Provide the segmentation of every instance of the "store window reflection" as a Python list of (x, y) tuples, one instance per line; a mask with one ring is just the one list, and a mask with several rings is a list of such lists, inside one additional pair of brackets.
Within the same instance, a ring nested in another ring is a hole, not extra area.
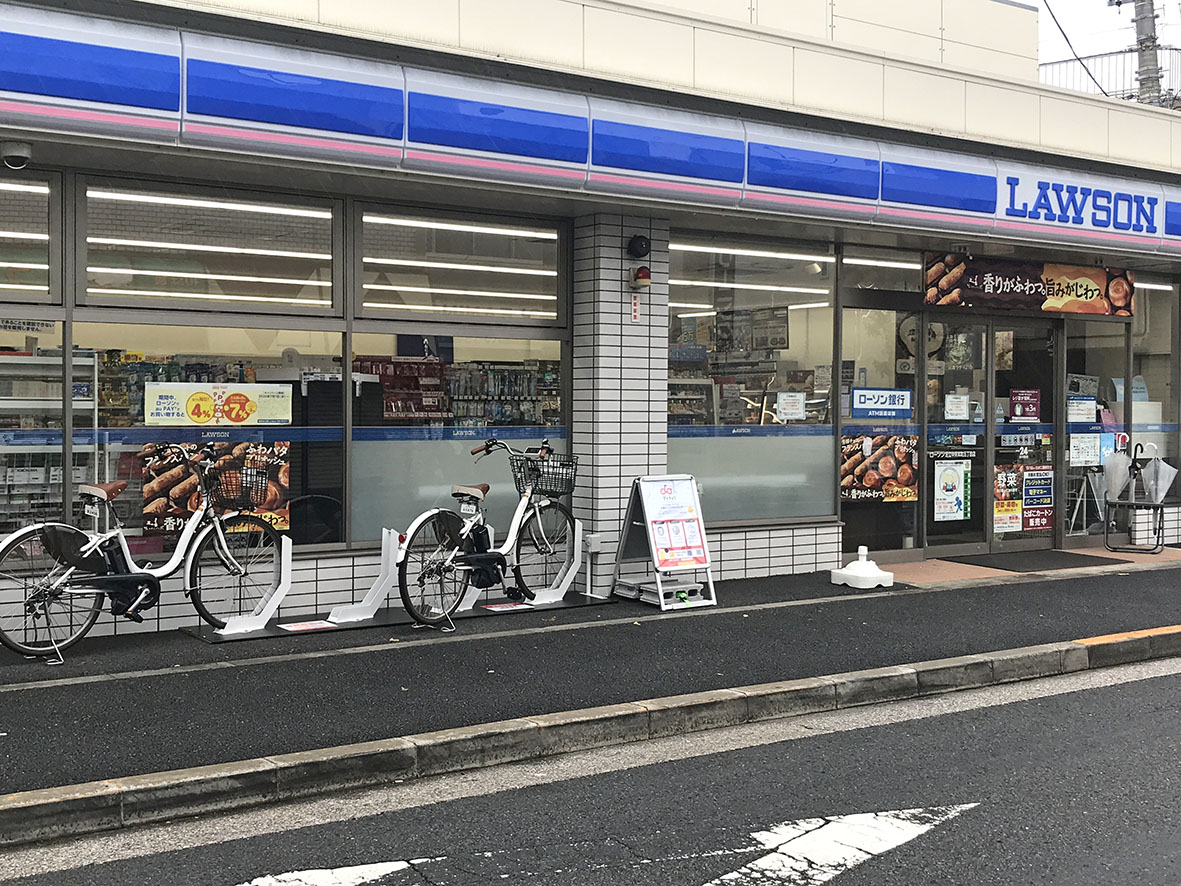
[(333, 305), (332, 272), (332, 210), (326, 205), (285, 204), (269, 200), (251, 200), (230, 196), (156, 192), (120, 187), (90, 186), (87, 190), (87, 279), (85, 300), (89, 305), (118, 303), (189, 310), (289, 311), (299, 308), (318, 313), (329, 313)]
[(1144, 280), (1137, 274), (1135, 294), (1135, 308), (1131, 325), (1132, 351), (1132, 389), (1133, 431), (1137, 442), (1155, 442), (1161, 456), (1176, 467), (1178, 454), (1178, 420), (1173, 380), (1177, 359), (1173, 347), (1173, 338), (1178, 321), (1176, 288), (1167, 282)]
[(226, 490), (241, 490), (248, 477), (258, 486), (250, 491), (252, 509), (299, 545), (342, 542), (343, 489), (342, 404), (339, 333), (309, 331), (78, 323), (74, 327), (74, 366), (93, 367), (96, 395), (91, 408), (74, 407), (75, 453), (93, 461), (95, 481), (128, 480), (129, 486), (115, 506), (132, 539), (132, 550), (138, 557), (152, 559), (173, 548), (178, 530), (197, 504), (195, 480), (167, 458), (142, 459), (140, 454), (163, 440), (193, 448), (208, 440), (219, 446), (218, 477)]
[(0, 301), (12, 301), (28, 303), (47, 303), (51, 301), (49, 274), (49, 187), (47, 182), (0, 178)]
[(353, 388), (352, 524), (354, 541), (378, 540), (382, 526), (404, 528), (426, 508), (451, 505), (450, 490), (453, 484), (488, 482), (494, 489), (487, 501), (492, 524), (507, 527), (518, 499), (506, 458), (493, 456), (474, 466), (470, 449), (493, 435), (521, 448), (548, 438), (556, 450), (565, 452), (566, 436), (562, 394), (561, 342), (548, 340), (484, 338), (440, 335), (355, 333), (354, 337)]
[(921, 253), (861, 247), (848, 247), (841, 257), (842, 286), (846, 288), (869, 290), (906, 291), (912, 292), (921, 290), (923, 281), (921, 274), (923, 267)]
[(919, 315), (886, 310), (848, 308), (843, 311), (840, 374), (840, 404), (842, 419), (840, 489), (845, 550), (855, 551), (860, 544), (874, 550), (913, 548), (916, 543), (916, 512), (920, 483), (918, 414), (915, 407), (917, 359), (923, 340)]
[[(75, 466), (67, 477), (63, 462), (63, 404), (61, 326), (59, 322), (6, 317), (0, 323), (0, 535), (5, 535), (33, 522), (62, 518), (63, 483), (88, 480), (91, 468), (86, 455), (75, 456)], [(77, 366), (71, 390), (78, 408), (93, 408), (93, 367)]]
[(833, 472), (832, 416), (833, 290), (835, 259), (827, 247), (744, 240), (727, 235), (674, 234), (670, 246), (668, 437), (668, 470), (693, 474), (700, 483), (711, 521), (761, 520), (830, 514), (835, 511), (835, 493), (827, 479)]

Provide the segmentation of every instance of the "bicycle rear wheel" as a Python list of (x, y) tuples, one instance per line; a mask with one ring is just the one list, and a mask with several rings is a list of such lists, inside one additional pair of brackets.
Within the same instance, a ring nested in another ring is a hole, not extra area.
[[(0, 644), (22, 655), (35, 656), (50, 656), (73, 645), (91, 629), (99, 617), (104, 597), (101, 592), (87, 591), (80, 586), (88, 574), (75, 569), (67, 581), (55, 588), (51, 586), (71, 569), (65, 559), (46, 546), (39, 529), (30, 527), (13, 535), (0, 550)], [(61, 535), (78, 535), (79, 547), (89, 539), (83, 531), (63, 524), (53, 524), (53, 530)]]
[(242, 569), (240, 574), (230, 570), (217, 550), (216, 526), (204, 534), (189, 562), (187, 579), (193, 605), (203, 619), (216, 628), (224, 627), (229, 616), (250, 614), (260, 602), (276, 588), (281, 578), (280, 535), (271, 524), (254, 515), (238, 514), (221, 521), (230, 555)]
[(454, 512), (440, 511), (427, 518), (405, 542), (405, 555), (400, 563), (398, 572), (401, 597), (406, 610), (416, 622), (426, 625), (436, 625), (448, 619), (458, 606), (467, 590), (469, 579), (469, 571), (456, 569), (452, 552), (462, 552), (462, 519)]
[(557, 501), (549, 500), (528, 511), (517, 536), (513, 570), (518, 589), (542, 591), (560, 582), (574, 565), (577, 553), (574, 548), (575, 532), (574, 519), (568, 509)]

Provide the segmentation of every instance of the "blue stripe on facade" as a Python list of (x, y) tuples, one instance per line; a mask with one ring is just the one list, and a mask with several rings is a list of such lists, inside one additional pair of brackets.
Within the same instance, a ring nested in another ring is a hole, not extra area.
[(408, 441), (434, 440), (443, 441), (467, 441), (482, 442), (492, 437), (505, 440), (523, 440), (538, 441), (544, 438), (563, 441), (566, 437), (566, 428), (547, 426), (515, 426), (511, 427), (485, 427), (477, 428), (455, 427), (358, 427), (353, 430), (353, 440), (357, 442)]
[(888, 201), (992, 214), (996, 212), (997, 198), (996, 176), (962, 172), (884, 161), (881, 172), (881, 199)]
[(749, 160), (747, 179), (749, 184), (826, 194), (873, 199), (879, 197), (880, 165), (878, 160), (750, 142), (748, 146)]
[(586, 117), (522, 108), (410, 91), (408, 98), (408, 138), (414, 142), (585, 164), (589, 151), (589, 124)]
[(1181, 202), (1171, 201), (1166, 201), (1165, 206), (1165, 233), (1168, 235), (1181, 236)]
[(594, 120), (592, 137), (593, 163), (599, 166), (726, 182), (742, 183), (745, 171), (745, 140), (695, 134), (679, 131), (600, 120)]
[(717, 438), (814, 436), (823, 437), (831, 437), (834, 431), (831, 425), (802, 425), (719, 426), (682, 425), (669, 424), (668, 429), (669, 439), (682, 438)]
[(180, 59), (176, 56), (124, 49), (0, 31), (0, 90), (123, 105), (165, 111), (180, 111)]
[(844, 424), (841, 429), (842, 436), (878, 435), (887, 434), (895, 435), (899, 434), (916, 435), (920, 433), (920, 426), (916, 424), (892, 424), (888, 425), (858, 424)]
[[(90, 429), (76, 430), (73, 435), (73, 444), (87, 446), (121, 444), (139, 444), (164, 441), (176, 443), (229, 442), (343, 442), (343, 429), (339, 427), (248, 426), (220, 429), (173, 427), (152, 427), (109, 429)], [(32, 445), (31, 440), (17, 438), (12, 445)], [(59, 435), (55, 442), (61, 443)]]
[(403, 132), (403, 91), (398, 89), (189, 58), (187, 65), (187, 110), (195, 114), (261, 122), (280, 125), (401, 140)]

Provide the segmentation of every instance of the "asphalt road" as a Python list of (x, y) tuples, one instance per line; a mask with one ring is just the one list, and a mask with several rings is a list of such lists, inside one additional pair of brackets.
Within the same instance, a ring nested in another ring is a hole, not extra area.
[[(790, 876), (736, 877), (729, 884), (820, 883), (830, 874), (839, 886), (923, 886), (927, 884), (1029, 884), (1136, 883), (1140, 886), (1174, 886), (1181, 878), (1180, 768), (1181, 662), (1172, 660), (746, 727), (432, 779), (296, 804), (17, 851), (0, 860), (0, 879), (27, 886), (170, 884), (321, 886), (325, 884), (529, 884), (595, 886), (704, 886), (734, 871), (787, 858), (795, 871)], [(767, 844), (753, 835), (800, 819), (816, 840)], [(387, 875), (362, 880), (360, 872), (282, 877), (293, 871), (390, 864)], [(852, 831), (842, 815), (921, 809), (928, 812), (858, 821)], [(867, 849), (849, 868), (850, 843)], [(924, 814), (935, 824), (924, 833), (914, 831)], [(902, 834), (895, 848), (882, 834)]]
[[(365, 639), (369, 646), (314, 649), (273, 658), (257, 657), (266, 642), (209, 647), (187, 636), (126, 638), (121, 658), (115, 646), (106, 661), (163, 669), (89, 683), (86, 672), (71, 678), (70, 666), (37, 669), (40, 679), (65, 680), (64, 685), (28, 686), (30, 667), (18, 658), (13, 682), (0, 688), (0, 793), (326, 747), (548, 712), (989, 651), (1181, 622), (1181, 595), (1176, 593), (1176, 569), (1120, 575), (860, 598), (855, 595), (804, 605), (756, 603), (662, 617), (630, 604), (479, 620), (505, 626), (446, 635), (390, 629)], [(191, 659), (174, 669), (162, 652), (170, 648)]]

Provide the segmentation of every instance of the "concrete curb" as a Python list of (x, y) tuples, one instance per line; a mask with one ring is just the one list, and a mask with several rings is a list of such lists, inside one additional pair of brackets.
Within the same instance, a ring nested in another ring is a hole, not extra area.
[(116, 829), (154, 821), (263, 804), (334, 791), (727, 726), (962, 690), (1159, 658), (1181, 655), (1181, 625), (826, 676), (702, 692), (496, 722), (331, 748), (22, 792), (0, 797), (0, 846)]

